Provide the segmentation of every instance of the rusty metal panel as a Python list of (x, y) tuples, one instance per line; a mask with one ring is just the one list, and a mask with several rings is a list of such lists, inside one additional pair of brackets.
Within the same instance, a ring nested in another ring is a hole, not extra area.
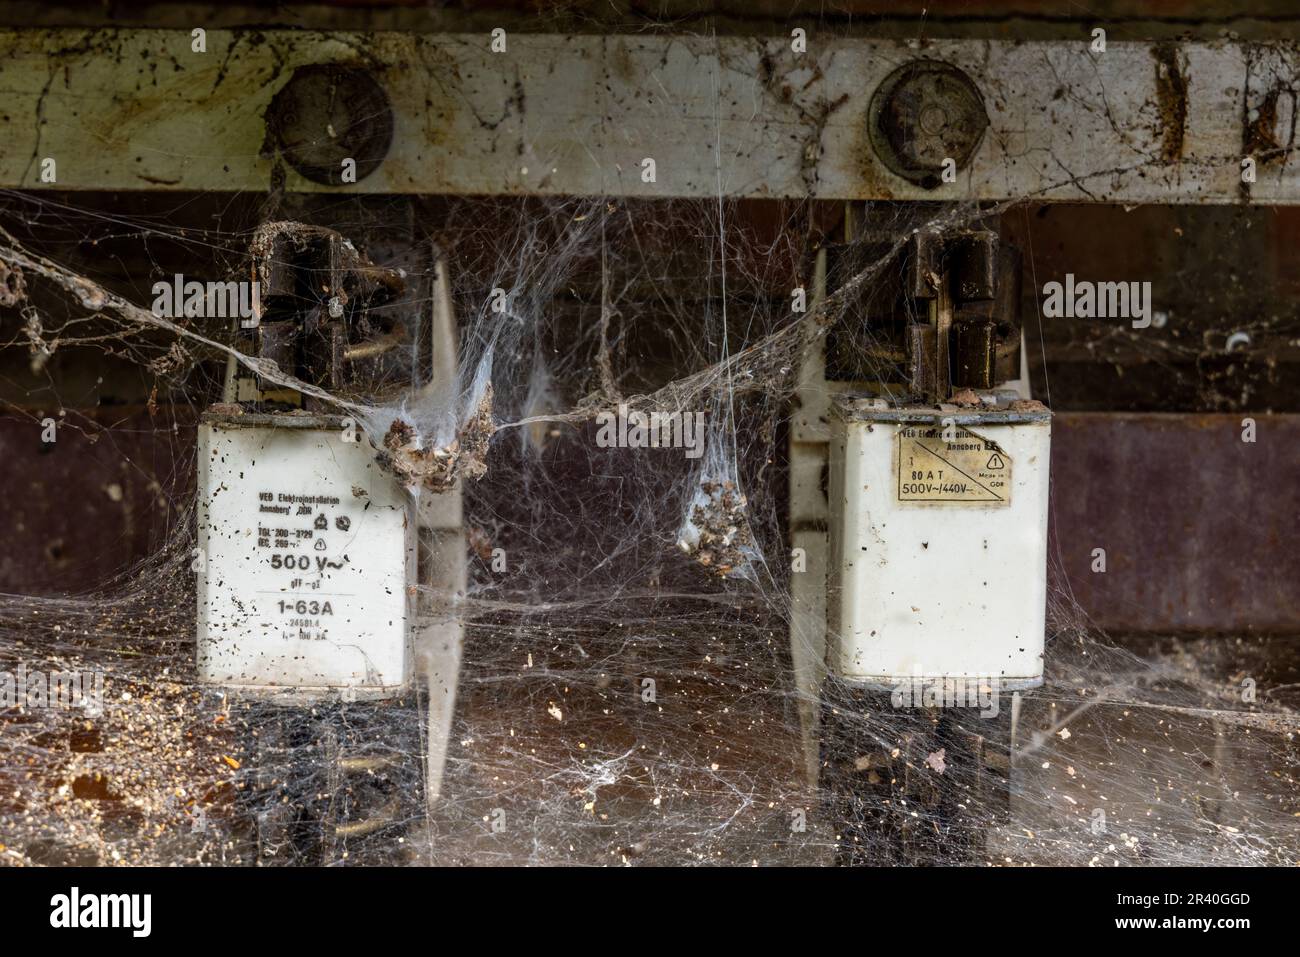
[[(1300, 415), (1254, 415), (1256, 442), (1244, 442), (1242, 414), (1114, 414), (1066, 413), (1056, 415), (1053, 422), (1050, 572), (1060, 601), (1075, 600), (1097, 625), (1112, 632), (1200, 631), (1234, 633), (1300, 633), (1300, 551), (1294, 546), (1300, 515)], [(1096, 548), (1106, 549), (1106, 572), (1092, 572)]]
[[(190, 32), (107, 29), (0, 31), (0, 80), (7, 99), (1, 122), (0, 187), (263, 191), (282, 179), (289, 190), (465, 194), (791, 197), (955, 200), (1021, 198), (1182, 203), (1300, 202), (1300, 167), (1286, 161), (1289, 114), (1279, 106), (1293, 85), (1298, 57), (1295, 44), (1111, 42), (1105, 53), (1093, 53), (1086, 41), (873, 40), (811, 36), (807, 53), (795, 53), (787, 36), (767, 40), (741, 37), (509, 35), (504, 52), (493, 52), (489, 34), (322, 33), (303, 31), (208, 31), (205, 52), (193, 52)], [(969, 79), (974, 92), (906, 162), (879, 158), (880, 142), (908, 143), (920, 128), (868, 132), (873, 95), (883, 85), (899, 97), (877, 111), (883, 122), (935, 127), (934, 89), (892, 87), (885, 79), (917, 60), (942, 61)], [(950, 145), (959, 152), (956, 182), (889, 171), (931, 162)], [(319, 162), (345, 159), (352, 137), (359, 182), (340, 185)], [(351, 92), (316, 110), (324, 63)], [(1241, 161), (1247, 151), (1257, 155), (1257, 182), (1243, 183)], [(42, 181), (42, 159), (56, 159), (57, 181)], [(364, 115), (349, 116), (348, 105), (365, 104)], [(385, 98), (392, 116), (374, 115)], [(653, 180), (642, 163), (655, 159)]]

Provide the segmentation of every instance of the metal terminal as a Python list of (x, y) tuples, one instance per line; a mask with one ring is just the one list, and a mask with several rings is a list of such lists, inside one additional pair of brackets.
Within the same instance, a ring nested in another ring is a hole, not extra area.
[(361, 343), (347, 346), (344, 350), (343, 357), (347, 362), (353, 362), (376, 358), (398, 348), (409, 345), (403, 337), (394, 335), (384, 335)]
[(994, 299), (998, 280), (999, 252), (999, 239), (997, 234), (991, 231), (984, 230), (963, 235), (955, 244), (954, 280), (956, 298), (963, 302), (989, 300)]
[(937, 351), (937, 331), (935, 326), (927, 323), (915, 323), (908, 326), (906, 331), (907, 339), (908, 375), (911, 392), (909, 398), (921, 399), (936, 396), (939, 390), (936, 380), (936, 373), (938, 366)]
[(954, 327), (954, 358), (953, 387), (985, 390), (993, 388), (996, 353), (993, 322), (961, 322)]
[[(337, 392), (364, 382), (367, 388), (380, 388), (387, 382), (409, 382), (409, 375), (400, 362), (402, 348), (411, 346), (410, 332), (401, 321), (382, 312), (382, 307), (399, 300), (408, 285), (401, 271), (375, 264), (349, 240), (332, 229), (285, 220), (261, 225), (250, 246), (253, 274), (262, 288), (260, 321), (241, 341), (241, 351), (273, 362), (308, 382)], [(240, 374), (235, 368), (224, 401), (278, 401), (320, 412), (319, 401), (248, 381), (244, 387), (232, 380)]]
[(400, 801), (395, 799), (390, 801), (382, 807), (371, 817), (362, 820), (334, 825), (334, 837), (343, 839), (360, 837), (373, 833), (391, 825), (399, 819)]
[[(351, 810), (361, 816), (347, 820), (327, 820), (336, 839), (358, 838), (381, 830), (397, 822), (401, 818), (402, 804), (400, 796), (393, 796), (376, 807), (367, 807), (372, 802), (365, 800), (378, 795), (367, 788), (350, 784), (343, 779), (353, 776), (365, 777), (386, 772), (395, 774), (400, 771), (400, 759), (395, 755), (343, 754), (336, 734), (326, 735), (327, 750), (335, 756), (335, 773), (331, 776), (335, 785), (334, 793), (340, 796), (345, 792), (351, 795)], [(331, 816), (342, 811), (341, 807), (331, 806)]]
[(300, 67), (274, 97), (266, 113), (267, 146), (278, 150), (296, 171), (312, 182), (330, 185), (344, 185), (344, 161), (355, 160), (355, 182), (364, 179), (379, 167), (392, 144), (394, 124), (389, 98), (380, 84), (365, 70), (332, 64)]
[(1006, 244), (992, 230), (974, 229), (953, 231), (921, 230), (914, 233), (906, 252), (906, 289), (919, 305), (924, 302), (928, 320), (908, 329), (907, 340), (911, 394), (927, 402), (945, 401), (954, 389), (990, 390), (998, 380), (1014, 377), (1008, 363), (1018, 343), (1020, 279), (1020, 259), (1018, 251)]
[(897, 175), (926, 189), (934, 189), (940, 185), (944, 159), (952, 159), (958, 169), (965, 167), (976, 151), (989, 121), (982, 96), (973, 82), (964, 72), (942, 61), (924, 59), (911, 62), (893, 71), (874, 92), (868, 111), (869, 135), (874, 151), (884, 166)]
[(339, 768), (346, 773), (366, 773), (390, 768), (396, 766), (399, 760), (396, 755), (362, 755), (358, 756), (343, 756), (339, 758)]

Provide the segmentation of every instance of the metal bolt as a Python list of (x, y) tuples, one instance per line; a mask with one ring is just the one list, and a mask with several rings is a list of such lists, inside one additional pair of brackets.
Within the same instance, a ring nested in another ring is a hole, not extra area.
[(299, 68), (274, 97), (266, 113), (267, 139), (302, 176), (316, 183), (342, 185), (343, 160), (355, 160), (357, 182), (372, 173), (384, 159), (393, 139), (393, 117), (389, 100), (381, 85), (365, 70), (334, 64), (320, 64)]
[(929, 189), (939, 186), (944, 159), (953, 159), (958, 169), (965, 167), (975, 152), (989, 123), (982, 96), (972, 80), (962, 71), (942, 61), (922, 59), (904, 65), (890, 73), (873, 94), (868, 113), (869, 136), (875, 153), (883, 165), (896, 175)]

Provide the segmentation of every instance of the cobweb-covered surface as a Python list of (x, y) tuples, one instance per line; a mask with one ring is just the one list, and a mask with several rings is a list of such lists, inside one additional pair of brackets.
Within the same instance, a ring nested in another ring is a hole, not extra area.
[[(224, 323), (184, 319), (165, 329), (150, 318), (148, 288), (186, 259), (203, 278), (246, 275), (252, 226), (271, 213), (217, 215), (218, 228), (182, 229), (183, 204), (127, 215), (29, 195), (6, 196), (0, 262), (24, 256), (24, 294), (6, 316), (4, 350), (23, 352), (29, 387), (67, 407), (66, 423), (114, 441), (116, 427), (78, 420), (79, 395), (60, 393), (47, 365), (65, 354), (134, 382), (147, 394), (151, 428), (166, 436), (171, 465), (157, 471), (156, 548), (125, 574), (62, 597), (0, 595), (0, 669), (103, 671), (106, 703), (100, 715), (45, 708), (0, 711), (0, 859), (8, 863), (832, 863), (846, 805), (805, 781), (789, 645), (791, 559), (785, 530), (787, 430), (802, 349), (836, 325), (840, 352), (865, 344), (866, 330), (843, 322), (845, 293), (804, 317), (791, 312), (790, 289), (809, 287), (820, 228), (806, 206), (775, 206), (765, 222), (718, 202), (473, 201), (357, 207), (339, 199), (312, 208), (311, 219), (355, 239), (377, 263), (407, 269), (409, 295), (388, 311), (427, 318), (430, 242), (447, 254), (460, 330), (457, 388), (346, 397), (378, 440), (398, 414), (439, 445), (478, 409), (490, 382), (493, 433), (481, 477), (463, 482), (470, 582), (465, 595), (430, 595), (465, 623), (465, 654), (440, 801), (426, 810), (419, 781), (428, 736), (423, 695), (385, 704), (286, 709), (229, 699), (196, 685), (193, 551), (194, 418), (219, 396), (231, 335)], [(969, 859), (997, 863), (1296, 863), (1295, 647), (1235, 639), (1125, 649), (1090, 627), (1067, 593), (1050, 596), (1046, 687), (1024, 694), (1009, 817), (971, 797), (970, 769), (923, 752), (910, 768), (988, 842)], [(624, 402), (634, 409), (705, 413), (705, 450), (601, 448), (594, 416)], [(860, 708), (844, 722), (842, 751), (867, 771), (873, 754), (904, 753), (907, 717), (886, 708)], [(332, 749), (335, 742), (396, 758), (363, 786), (340, 789)], [(325, 823), (351, 800), (395, 808), (381, 831), (340, 840)], [(849, 815), (896, 814), (938, 834), (926, 804), (868, 789)], [(867, 209), (867, 231), (901, 245), (919, 214), (884, 206)], [(715, 521), (729, 560), (704, 563), (683, 535)], [(858, 860), (892, 859), (890, 831), (868, 829)], [(952, 207), (926, 216), (956, 226), (1002, 212)], [(854, 291), (892, 266), (880, 253), (847, 286)], [(1242, 701), (1242, 676), (1258, 681), (1257, 701)], [(491, 309), (493, 288), (508, 292), (506, 312)], [(42, 413), (15, 410), (38, 432)]]

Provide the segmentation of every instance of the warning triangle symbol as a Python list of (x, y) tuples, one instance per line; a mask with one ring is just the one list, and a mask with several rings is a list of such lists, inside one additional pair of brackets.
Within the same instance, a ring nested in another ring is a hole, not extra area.
[(994, 453), (988, 461), (986, 468), (994, 470), (1002, 469), (1005, 467), (1005, 463), (999, 454)]

